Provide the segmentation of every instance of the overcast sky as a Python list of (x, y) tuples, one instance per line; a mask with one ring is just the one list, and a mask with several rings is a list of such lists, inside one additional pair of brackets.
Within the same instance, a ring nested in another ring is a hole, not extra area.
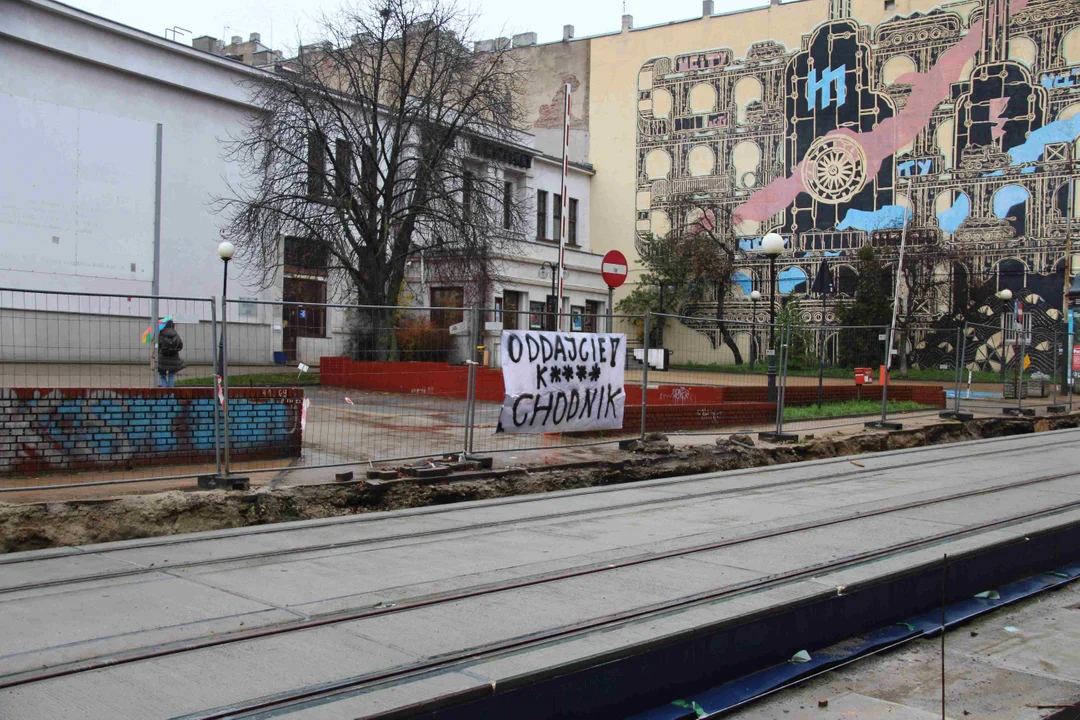
[[(321, 11), (332, 11), (353, 0), (188, 0), (181, 2), (167, 2), (140, 0), (64, 0), (70, 5), (157, 35), (163, 35), (166, 27), (179, 26), (192, 32), (187, 38), (208, 35), (226, 39), (234, 35), (248, 36), (252, 31), (261, 33), (263, 43), (286, 49), (295, 49), (298, 28), (307, 37), (311, 31), (311, 19)], [(576, 37), (620, 30), (623, 0), (460, 0), (461, 4), (480, 11), (480, 35), (486, 38), (531, 31), (537, 32), (539, 42), (561, 40), (563, 24), (574, 24)], [(626, 12), (633, 15), (636, 27), (700, 16), (702, 0), (625, 0)], [(767, 4), (769, 0), (715, 0), (715, 12), (720, 12)]]

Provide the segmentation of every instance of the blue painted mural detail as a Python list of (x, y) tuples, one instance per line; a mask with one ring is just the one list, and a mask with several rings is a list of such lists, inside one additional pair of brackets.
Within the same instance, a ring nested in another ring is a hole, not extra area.
[(961, 193), (950, 208), (937, 214), (939, 225), (941, 229), (950, 234), (954, 233), (970, 214), (970, 200), (966, 194)]
[(828, 68), (822, 71), (819, 79), (817, 69), (810, 69), (807, 76), (806, 95), (807, 112), (812, 111), (816, 108), (825, 108), (833, 104), (833, 98), (832, 87), (836, 88), (835, 104), (842, 107), (846, 102), (846, 80), (845, 75), (848, 68), (843, 64), (836, 68)]
[(736, 271), (732, 276), (732, 283), (736, 286), (740, 288), (745, 295), (749, 295), (753, 290), (751, 277), (744, 271)]
[(848, 210), (843, 219), (837, 227), (838, 230), (844, 230), (855, 229), (870, 232), (883, 229), (897, 229), (903, 227), (905, 223), (910, 222), (910, 211), (899, 205), (887, 205), (876, 211), (864, 211), (852, 208)]
[(1017, 205), (1023, 203), (1030, 197), (1030, 193), (1023, 187), (1015, 185), (1010, 185), (1002, 188), (996, 192), (993, 198), (993, 211), (996, 217), (1001, 218), (1008, 217), (1012, 208)]
[(1030, 132), (1025, 142), (1009, 149), (1013, 166), (1036, 161), (1043, 155), (1046, 143), (1073, 142), (1080, 134), (1080, 114), (1068, 119), (1051, 122), (1042, 127)]
[(789, 294), (796, 291), (805, 293), (809, 289), (807, 283), (808, 278), (806, 273), (801, 269), (797, 267), (788, 267), (778, 273), (777, 282), (778, 291), (782, 294)]

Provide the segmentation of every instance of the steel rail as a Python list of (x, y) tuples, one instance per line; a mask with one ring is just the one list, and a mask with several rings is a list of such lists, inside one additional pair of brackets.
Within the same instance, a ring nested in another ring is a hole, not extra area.
[(553, 641), (674, 612), (697, 605), (755, 592), (867, 563), (978, 533), (1080, 508), (1080, 499), (1059, 505), (970, 526), (849, 556), (833, 561), (805, 567), (757, 580), (747, 581), (651, 606), (595, 618), (578, 623), (440, 656), (406, 666), (401, 666), (317, 686), (305, 688), (271, 697), (258, 698), (243, 705), (233, 705), (185, 715), (180, 720), (217, 720), (288, 708), (306, 702), (329, 699), (373, 685), (379, 685), (479, 660), (486, 660), (509, 653), (544, 645)]

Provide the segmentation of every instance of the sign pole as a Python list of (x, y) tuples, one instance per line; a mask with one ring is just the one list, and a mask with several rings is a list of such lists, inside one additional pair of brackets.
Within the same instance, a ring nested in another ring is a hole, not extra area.
[(563, 319), (561, 313), (564, 288), (565, 264), (565, 248), (567, 240), (568, 204), (567, 192), (569, 139), (571, 99), (571, 86), (568, 82), (564, 87), (563, 145), (560, 204), (562, 204), (558, 271), (558, 292), (555, 299), (557, 316), (556, 330), (563, 330)]

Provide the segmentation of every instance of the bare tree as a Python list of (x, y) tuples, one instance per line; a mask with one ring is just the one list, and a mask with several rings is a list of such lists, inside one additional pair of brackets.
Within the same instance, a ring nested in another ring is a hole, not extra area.
[[(272, 286), (283, 267), (283, 237), (298, 237), (323, 250), (335, 294), (358, 304), (382, 307), (395, 304), (405, 280), (408, 260), (420, 252), (481, 288), (489, 287), (496, 257), (511, 250), (524, 213), (516, 206), (503, 209), (508, 196), (501, 177), (487, 168), (500, 163), (528, 164), (516, 140), (522, 115), (517, 70), (505, 47), (475, 53), (469, 43), (473, 19), (448, 0), (372, 0), (371, 4), (321, 18), (319, 43), (302, 47), (296, 57), (249, 82), (255, 105), (261, 109), (252, 116), (247, 133), (233, 141), (228, 150), (245, 168), (244, 181), (218, 202), (230, 221), (227, 231), (245, 264), (263, 286)], [(393, 328), (393, 311), (371, 311), (364, 322), (373, 328)], [(393, 333), (380, 334), (380, 354), (393, 352)]]
[[(663, 208), (670, 219), (670, 228), (664, 237), (651, 236), (640, 247), (643, 264), (648, 268), (637, 289), (620, 303), (620, 309), (632, 312), (672, 308), (680, 309), (690, 304), (703, 302), (712, 290), (716, 302), (716, 326), (725, 345), (732, 353), (736, 364), (743, 364), (741, 352), (734, 338), (728, 331), (725, 320), (725, 302), (730, 291), (735, 264), (740, 252), (732, 227), (732, 207), (717, 203), (710, 198), (686, 193), (669, 197)], [(659, 288), (666, 289), (664, 303), (657, 305)], [(656, 327), (663, 329), (663, 320)]]

